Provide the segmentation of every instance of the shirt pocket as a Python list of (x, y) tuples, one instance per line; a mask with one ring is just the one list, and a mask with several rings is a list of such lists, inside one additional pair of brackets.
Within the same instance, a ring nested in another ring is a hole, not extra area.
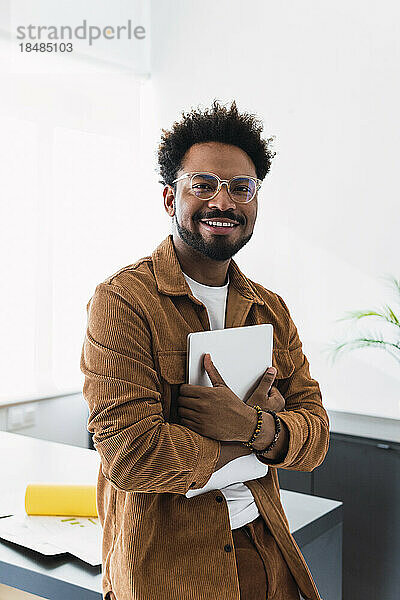
[(295, 369), (295, 365), (291, 357), (289, 349), (273, 349), (272, 358), (272, 366), (276, 367), (277, 373), (273, 385), (278, 389), (280, 393), (284, 396), (288, 388), (289, 383), (289, 379), (293, 373)]
[(163, 394), (164, 416), (165, 420), (171, 423), (179, 423), (180, 420), (177, 411), (177, 398), (179, 394), (179, 386), (186, 381), (186, 351), (178, 351), (172, 350), (170, 351), (158, 351), (157, 355), (160, 372), (161, 380), (163, 387)]

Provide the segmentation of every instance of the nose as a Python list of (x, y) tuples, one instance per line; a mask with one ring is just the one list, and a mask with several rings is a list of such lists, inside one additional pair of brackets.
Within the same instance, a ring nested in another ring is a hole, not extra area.
[(214, 198), (207, 201), (209, 208), (215, 207), (219, 208), (222, 212), (230, 208), (236, 208), (236, 204), (229, 195), (228, 190), (228, 184), (224, 182), (221, 186), (221, 188)]

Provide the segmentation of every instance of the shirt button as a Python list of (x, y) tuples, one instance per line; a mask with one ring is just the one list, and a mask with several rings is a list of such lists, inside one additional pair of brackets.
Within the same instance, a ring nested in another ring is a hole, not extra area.
[(217, 498), (215, 498), (217, 502), (221, 502), (223, 501), (223, 497), (219, 495), (217, 496), (215, 497)]
[(232, 548), (230, 544), (228, 544), (224, 546), (224, 550), (227, 552), (231, 552)]

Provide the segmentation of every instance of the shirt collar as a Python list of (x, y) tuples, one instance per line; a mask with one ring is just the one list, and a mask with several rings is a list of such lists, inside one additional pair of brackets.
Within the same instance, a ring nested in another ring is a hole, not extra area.
[[(159, 292), (169, 295), (186, 295), (188, 292), (188, 287), (178, 260), (172, 238), (172, 234), (169, 234), (152, 253), (153, 268), (157, 286)], [(258, 295), (255, 289), (247, 278), (241, 271), (235, 261), (231, 258), (228, 269), (230, 284), (244, 297), (251, 300), (256, 303), (261, 305), (265, 304), (264, 300)]]

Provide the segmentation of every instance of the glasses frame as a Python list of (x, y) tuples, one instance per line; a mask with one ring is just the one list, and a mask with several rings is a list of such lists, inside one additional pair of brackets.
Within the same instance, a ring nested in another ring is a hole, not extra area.
[[(243, 204), (247, 204), (253, 200), (258, 192), (262, 184), (262, 180), (251, 176), (245, 175), (238, 175), (233, 177), (229, 180), (223, 180), (217, 175), (211, 172), (194, 172), (192, 173), (188, 172), (183, 174), (171, 183), (175, 183), (185, 178), (190, 177), (190, 187), (193, 191), (192, 184), (193, 178), (197, 175), (205, 174), (214, 176), (218, 181), (218, 186), (216, 191), (211, 197), (206, 199), (201, 199), (204, 201), (208, 201), (214, 199), (221, 189), (224, 183), (227, 187), (227, 191), (230, 198), (236, 203)], [(232, 180), (242, 177), (245, 177), (254, 181), (255, 185), (255, 190), (254, 194), (251, 199), (244, 202), (236, 199), (232, 197), (229, 190), (229, 186)]]

